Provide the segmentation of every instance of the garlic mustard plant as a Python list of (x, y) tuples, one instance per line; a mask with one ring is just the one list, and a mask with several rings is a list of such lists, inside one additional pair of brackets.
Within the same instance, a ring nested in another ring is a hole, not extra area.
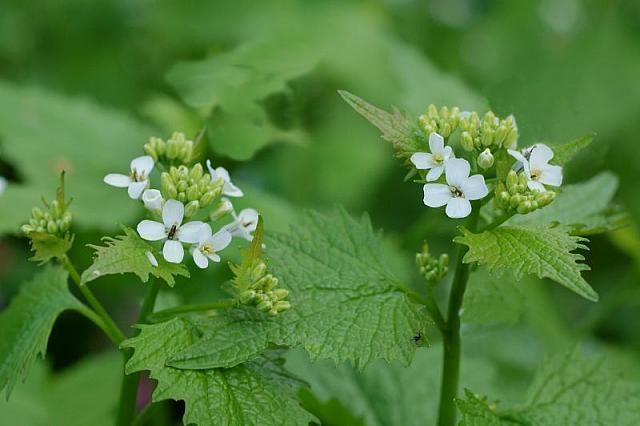
[(133, 199), (139, 199), (143, 192), (149, 185), (149, 176), (154, 167), (154, 161), (152, 157), (148, 156), (143, 156), (135, 158), (131, 162), (129, 175), (119, 174), (118, 173), (105, 175), (104, 182), (112, 186), (124, 188), (127, 188), (129, 196)]

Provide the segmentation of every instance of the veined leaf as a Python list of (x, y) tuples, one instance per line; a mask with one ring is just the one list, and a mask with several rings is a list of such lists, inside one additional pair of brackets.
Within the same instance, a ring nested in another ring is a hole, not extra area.
[(27, 375), (38, 355), (44, 356), (49, 336), (54, 323), (58, 316), (66, 310), (75, 310), (81, 312), (89, 310), (69, 292), (67, 284), (68, 273), (62, 268), (57, 266), (47, 266), (30, 281), (23, 284), (20, 292), (12, 302), (8, 309), (0, 314), (0, 390), (6, 387), (7, 399), (16, 382)]
[(106, 246), (89, 245), (96, 250), (93, 264), (82, 273), (82, 283), (84, 284), (105, 275), (116, 274), (133, 273), (137, 275), (141, 281), (147, 282), (150, 274), (165, 281), (170, 287), (175, 284), (174, 275), (189, 277), (189, 271), (181, 264), (168, 263), (162, 256), (154, 255), (159, 266), (153, 266), (147, 257), (146, 252), (153, 252), (153, 247), (139, 237), (137, 233), (129, 228), (123, 227), (125, 235), (113, 238), (105, 237)]
[(167, 365), (167, 361), (174, 355), (197, 341), (202, 331), (198, 323), (186, 318), (175, 318), (170, 321), (154, 325), (140, 325), (140, 334), (124, 342), (121, 347), (132, 348), (134, 352), (126, 367), (127, 374), (144, 370), (150, 370), (150, 377), (159, 382), (152, 396), (154, 401), (169, 399), (184, 400), (186, 405), (183, 424), (212, 425), (294, 425), (307, 424), (312, 420), (312, 416), (301, 408), (295, 398), (295, 394), (300, 383), (287, 374), (278, 360), (263, 357), (255, 361), (228, 369), (184, 370), (174, 368)]
[(252, 308), (235, 309), (210, 319), (205, 330), (205, 336), (192, 347), (173, 356), (169, 361), (172, 366), (191, 369), (196, 368), (229, 367), (257, 356), (271, 344), (305, 348), (312, 358), (326, 358), (338, 361), (349, 361), (362, 368), (375, 359), (398, 360), (408, 366), (417, 347), (411, 338), (429, 322), (424, 309), (409, 298), (396, 278), (386, 265), (380, 235), (374, 232), (368, 219), (354, 220), (341, 208), (327, 215), (310, 212), (286, 235), (267, 236), (265, 254), (270, 260), (269, 267), (272, 274), (280, 279), (281, 287), (288, 289), (291, 309), (276, 316), (265, 315)]
[(536, 375), (528, 393), (527, 402), (522, 406), (509, 410), (498, 410), (480, 398), (467, 391), (467, 401), (460, 401), (458, 405), (463, 414), (463, 426), (492, 426), (522, 424), (534, 426), (559, 425), (575, 426), (603, 424), (601, 425), (631, 426), (640, 423), (640, 384), (628, 381), (622, 372), (602, 357), (583, 358), (576, 349), (547, 359)]
[(38, 262), (46, 262), (54, 258), (62, 258), (71, 248), (73, 244), (73, 238), (69, 235), (65, 236), (64, 238), (46, 233), (36, 232), (32, 232), (28, 235), (31, 241), (31, 248), (34, 253), (30, 260)]
[(554, 154), (554, 156), (550, 163), (560, 165), (564, 165), (577, 155), (580, 151), (591, 144), (595, 134), (588, 134), (564, 144), (556, 145), (552, 147)]
[(588, 240), (580, 237), (571, 236), (567, 233), (568, 229), (561, 226), (538, 225), (529, 227), (519, 226), (502, 226), (495, 229), (476, 234), (463, 229), (463, 235), (455, 238), (455, 242), (468, 246), (469, 250), (463, 259), (465, 263), (477, 262), (482, 265), (486, 265), (489, 271), (504, 269), (511, 269), (517, 278), (525, 274), (533, 274), (541, 278), (549, 278), (591, 301), (598, 301), (598, 295), (582, 277), (581, 272), (589, 269), (587, 265), (578, 261), (585, 260), (583, 256), (572, 252), (577, 249), (587, 249), (582, 243)]
[(616, 210), (610, 205), (618, 186), (618, 178), (610, 172), (602, 172), (586, 182), (563, 187), (562, 191), (550, 205), (527, 215), (517, 215), (508, 221), (508, 224), (520, 225), (529, 224), (543, 225), (556, 222), (562, 225), (570, 225), (573, 229), (572, 234), (579, 235), (589, 235), (612, 230), (624, 225), (626, 221), (626, 214)]

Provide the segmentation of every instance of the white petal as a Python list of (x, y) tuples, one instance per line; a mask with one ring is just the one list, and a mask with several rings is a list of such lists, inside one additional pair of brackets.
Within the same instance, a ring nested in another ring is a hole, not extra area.
[(195, 263), (199, 268), (203, 269), (207, 268), (208, 264), (208, 260), (206, 256), (198, 249), (196, 249), (192, 251), (192, 255)]
[(461, 159), (452, 159), (447, 162), (445, 171), (447, 183), (451, 186), (454, 186), (460, 188), (463, 182), (465, 182), (469, 176), (470, 170), (470, 165), (467, 160)]
[(136, 171), (140, 175), (144, 175), (145, 177), (149, 175), (153, 169), (154, 165), (154, 159), (150, 156), (141, 156), (132, 160), (130, 166), (132, 171)]
[(429, 145), (431, 153), (436, 154), (444, 154), (444, 138), (439, 134), (435, 132), (433, 132), (429, 137)]
[(216, 252), (222, 250), (227, 247), (230, 243), (232, 239), (232, 235), (225, 230), (221, 230), (211, 237), (209, 241), (211, 245)]
[(216, 181), (218, 178), (217, 174), (214, 168), (212, 167), (211, 162), (212, 161), (208, 160), (206, 162), (207, 169), (208, 168), (211, 179), (212, 182)]
[(240, 227), (235, 229), (232, 233), (232, 235), (246, 240), (250, 242), (253, 240), (253, 235), (246, 228)]
[(164, 242), (163, 251), (163, 256), (168, 262), (173, 263), (179, 263), (183, 261), (184, 255), (184, 250), (182, 245), (180, 242), (173, 240), (168, 240)]
[(203, 225), (201, 229), (200, 228), (200, 233), (198, 241), (198, 243), (202, 243), (210, 239), (213, 233), (210, 225), (206, 223), (203, 223)]
[(157, 267), (158, 265), (157, 259), (155, 257), (151, 251), (145, 251), (145, 255), (152, 266)]
[(525, 171), (529, 171), (529, 163), (522, 153), (516, 150), (507, 150), (508, 153), (517, 160), (517, 162), (521, 164), (523, 168), (524, 167)]
[(129, 184), (128, 189), (128, 193), (130, 198), (135, 199), (140, 199), (141, 196), (146, 187), (147, 187), (149, 183), (148, 179), (144, 181), (138, 182), (133, 182)]
[(7, 186), (7, 181), (4, 177), (0, 177), (0, 195), (4, 192)]
[(563, 179), (562, 171), (562, 167), (555, 165), (548, 165), (543, 167), (541, 171), (542, 173), (541, 177), (538, 179), (540, 183), (557, 187), (561, 186)]
[(119, 174), (109, 174), (104, 177), (104, 182), (111, 186), (123, 188), (128, 186), (132, 182), (131, 178), (127, 175)]
[(466, 217), (470, 214), (472, 209), (470, 201), (464, 198), (457, 197), (455, 198), (451, 198), (447, 204), (445, 211), (448, 217), (453, 218), (462, 218)]
[(163, 199), (160, 191), (155, 189), (148, 189), (143, 192), (142, 199), (144, 204), (146, 208), (152, 211), (156, 211), (158, 212), (162, 210)]
[(200, 221), (193, 221), (185, 224), (178, 229), (177, 238), (180, 241), (186, 243), (199, 243), (202, 232), (207, 232), (206, 227), (210, 228), (208, 224)]
[(471, 112), (469, 111), (461, 111), (459, 115), (459, 116), (461, 119), (465, 119), (471, 116)]
[(451, 147), (450, 146), (446, 146), (444, 149), (444, 157), (445, 161), (451, 158), (454, 158), (455, 156)]
[(244, 194), (242, 190), (236, 186), (230, 181), (225, 181), (224, 185), (223, 186), (223, 194), (228, 196), (235, 197), (242, 197)]
[(434, 207), (435, 208), (443, 206), (448, 203), (448, 202), (452, 197), (451, 189), (448, 185), (440, 184), (425, 184), (423, 188), (424, 197), (423, 200), (424, 204), (430, 207)]
[(215, 262), (219, 262), (221, 261), (221, 257), (217, 254), (213, 253), (207, 256), (210, 260), (211, 260)]
[(217, 173), (218, 178), (222, 178), (225, 182), (230, 182), (230, 176), (227, 170), (223, 167), (219, 167), (215, 169), (216, 175)]
[(410, 161), (414, 164), (416, 168), (420, 170), (424, 170), (429, 169), (435, 166), (433, 159), (432, 154), (421, 152), (416, 152), (410, 157)]
[(431, 169), (427, 174), (426, 179), (429, 183), (436, 180), (440, 178), (445, 169), (443, 166), (436, 166)]
[(167, 237), (166, 227), (161, 223), (155, 221), (147, 220), (143, 220), (138, 224), (137, 229), (139, 235), (142, 238), (149, 241), (156, 241), (161, 240)]
[(179, 226), (182, 222), (184, 215), (184, 205), (179, 201), (172, 199), (166, 201), (162, 211), (163, 222), (167, 228), (171, 228), (174, 225)]
[(528, 188), (533, 191), (546, 192), (546, 189), (543, 184), (537, 181), (531, 180), (530, 179), (527, 183)]
[(531, 147), (531, 151), (529, 159), (529, 164), (531, 169), (541, 169), (548, 164), (548, 163), (553, 157), (553, 152), (547, 145), (543, 144), (536, 144)]
[(488, 195), (489, 192), (482, 175), (477, 174), (468, 178), (462, 185), (460, 189), (463, 193), (465, 198), (469, 200), (478, 200), (483, 198)]
[(250, 231), (254, 231), (257, 227), (259, 216), (258, 212), (252, 208), (246, 208), (241, 211), (238, 216), (238, 219), (244, 228)]

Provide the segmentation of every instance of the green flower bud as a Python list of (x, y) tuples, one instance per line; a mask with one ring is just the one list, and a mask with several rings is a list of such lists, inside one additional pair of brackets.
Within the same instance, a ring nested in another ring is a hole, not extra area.
[(203, 177), (204, 173), (204, 169), (200, 163), (196, 163), (191, 169), (189, 173), (189, 177), (194, 180), (198, 180)]
[(449, 257), (447, 253), (444, 253), (440, 255), (439, 259), (439, 263), (440, 267), (444, 269), (448, 269), (449, 259)]
[(471, 135), (468, 131), (463, 131), (461, 135), (461, 144), (462, 148), (466, 151), (473, 151), (474, 149), (474, 141)]
[(256, 292), (253, 290), (247, 290), (245, 291), (240, 293), (238, 297), (241, 303), (244, 304), (248, 304), (254, 301), (256, 297)]
[(477, 161), (478, 165), (482, 168), (486, 170), (492, 167), (494, 163), (494, 157), (491, 152), (492, 151), (488, 148), (479, 154)]
[(286, 298), (290, 292), (286, 289), (282, 288), (277, 288), (272, 291), (272, 297), (277, 300), (282, 300)]
[(494, 131), (490, 129), (485, 129), (482, 134), (481, 139), (482, 146), (486, 147), (491, 146), (494, 140)]
[[(229, 199), (223, 198), (220, 202), (219, 206), (211, 212), (210, 217), (213, 222), (233, 212), (233, 206)], [(210, 193), (205, 194), (201, 200), (201, 204), (204, 206), (203, 200), (206, 195), (213, 192), (208, 192)]]
[(189, 218), (195, 216), (198, 212), (200, 208), (200, 204), (198, 200), (196, 200), (190, 202), (186, 204), (184, 213), (185, 217)]
[(185, 192), (179, 192), (177, 195), (177, 200), (183, 203), (186, 203), (187, 201), (187, 197)]
[(32, 214), (33, 218), (39, 220), (43, 218), (44, 214), (40, 208), (35, 207), (35, 208), (32, 209)]
[(517, 205), (517, 212), (521, 214), (526, 214), (532, 211), (533, 210), (533, 206), (531, 202), (532, 201), (526, 200)]
[(506, 187), (510, 194), (512, 194), (512, 195), (517, 193), (518, 177), (517, 173), (515, 171), (511, 170), (510, 170), (507, 176), (506, 183)]
[(24, 234), (28, 236), (30, 233), (35, 231), (35, 229), (32, 225), (26, 224), (21, 226), (21, 230)]
[(258, 310), (263, 311), (269, 311), (272, 309), (273, 305), (271, 301), (263, 301), (265, 302), (260, 302), (256, 307)]
[(434, 104), (430, 104), (428, 107), (427, 112), (428, 117), (432, 119), (438, 118), (439, 114), (437, 108)]
[(56, 234), (58, 231), (58, 227), (54, 221), (50, 221), (47, 226), (47, 232), (51, 234)]
[(186, 192), (187, 198), (190, 202), (191, 201), (199, 200), (200, 196), (200, 194), (196, 185), (195, 185), (188, 187), (185, 192)]
[(541, 193), (537, 193), (536, 196), (535, 200), (541, 208), (549, 204), (555, 199), (556, 195), (556, 193), (552, 191), (546, 191), (548, 192)]
[(279, 300), (281, 301), (278, 301), (274, 304), (273, 309), (274, 310), (278, 313), (288, 310), (291, 306), (289, 302), (287, 301)]
[(525, 198), (518, 194), (513, 194), (510, 199), (509, 206), (513, 208), (517, 208), (524, 199)]
[(177, 143), (176, 143), (173, 139), (168, 141), (167, 146), (166, 153), (166, 157), (171, 160), (176, 159), (178, 156), (179, 152), (179, 148)]
[(62, 213), (61, 207), (58, 201), (57, 200), (53, 200), (49, 205), (49, 209), (51, 216), (54, 220), (60, 218)]

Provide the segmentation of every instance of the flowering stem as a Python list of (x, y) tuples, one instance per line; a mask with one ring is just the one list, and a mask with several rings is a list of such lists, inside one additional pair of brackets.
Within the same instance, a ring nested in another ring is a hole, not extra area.
[[(116, 426), (127, 426), (131, 425), (134, 417), (137, 398), (138, 385), (140, 377), (140, 372), (133, 373), (128, 375), (124, 371), (133, 351), (129, 349), (124, 350), (123, 379), (121, 387), (119, 408)], [(153, 310), (160, 287), (160, 282), (156, 280), (152, 280), (149, 284), (146, 292), (142, 307), (139, 314), (137, 324), (141, 324), (146, 323), (146, 318), (150, 315)]]
[[(460, 324), (460, 312), (469, 276), (469, 265), (462, 262), (468, 248), (460, 244), (458, 251), (455, 273), (450, 291), (447, 316), (447, 327), (443, 333), (443, 367), (438, 422), (439, 426), (454, 426), (456, 419), (456, 410), (455, 399), (457, 395), (459, 378), (461, 349)], [(476, 230), (479, 216), (479, 206), (475, 206), (468, 220), (467, 227), (472, 232)]]
[(87, 286), (81, 283), (81, 278), (77, 270), (66, 254), (60, 259), (69, 274), (74, 283), (75, 283), (86, 300), (97, 315), (101, 320), (102, 326), (98, 325), (112, 341), (114, 344), (119, 345), (126, 337), (106, 310)]
[(150, 323), (156, 323), (168, 320), (177, 315), (187, 313), (207, 311), (229, 308), (236, 306), (237, 302), (235, 299), (222, 299), (224, 300), (219, 300), (205, 304), (189, 305), (183, 305), (172, 308), (161, 310), (147, 316), (147, 321)]
[(437, 303), (434, 295), (432, 286), (428, 286), (427, 292), (427, 298), (423, 299), (423, 303), (432, 319), (440, 331), (444, 336), (445, 332), (446, 334), (447, 324), (441, 311)]

